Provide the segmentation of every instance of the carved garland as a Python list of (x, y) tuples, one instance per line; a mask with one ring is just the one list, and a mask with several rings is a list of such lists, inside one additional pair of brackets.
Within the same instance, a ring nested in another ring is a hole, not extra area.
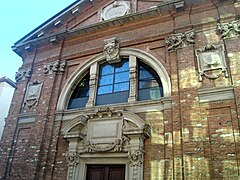
[(105, 144), (96, 143), (92, 143), (89, 141), (88, 140), (85, 144), (84, 150), (85, 149), (82, 153), (86, 153), (87, 151), (87, 153), (100, 152), (106, 152), (110, 151), (117, 152), (122, 152), (125, 145), (128, 144), (129, 144), (130, 138), (129, 138), (125, 136), (123, 136), (122, 139), (118, 139), (111, 143)]
[(227, 38), (231, 38), (237, 36), (239, 36), (240, 34), (240, 20), (236, 20), (238, 21), (234, 21), (227, 23), (218, 23), (217, 28), (220, 32), (221, 33), (221, 37), (224, 39)]
[(32, 69), (32, 68), (25, 69), (21, 68), (20, 68), (18, 72), (16, 72), (15, 77), (15, 79), (17, 82), (21, 80), (25, 80), (26, 78), (30, 78), (31, 77)]
[(188, 46), (195, 43), (195, 39), (194, 41), (195, 35), (195, 31), (194, 29), (183, 33), (172, 34), (170, 37), (166, 38), (166, 44), (168, 47), (168, 51), (176, 50), (176, 49)]
[(52, 62), (48, 64), (45, 64), (44, 67), (44, 73), (47, 74), (52, 74), (54, 72), (64, 72), (65, 70), (66, 65), (66, 61), (62, 61), (62, 62), (58, 60), (53, 62)]

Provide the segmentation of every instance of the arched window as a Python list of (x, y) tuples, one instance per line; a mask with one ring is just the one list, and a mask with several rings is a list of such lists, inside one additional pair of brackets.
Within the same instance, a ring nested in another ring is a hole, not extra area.
[(76, 87), (71, 97), (68, 105), (68, 109), (72, 109), (85, 107), (86, 104), (88, 100), (89, 96), (89, 79), (90, 77), (89, 72), (80, 82)]
[(162, 84), (159, 77), (156, 73), (155, 71), (145, 64), (140, 61), (138, 63), (138, 99), (139, 101), (146, 100), (151, 100), (160, 99), (163, 95), (163, 91)]
[[(91, 65), (91, 73), (89, 72), (80, 82), (74, 89), (68, 104), (68, 109), (72, 109), (96, 106), (112, 104), (123, 103), (131, 103), (139, 101), (152, 100), (157, 100), (164, 96), (164, 92), (163, 86), (159, 76), (155, 70), (141, 60), (135, 57), (131, 58), (128, 56), (124, 56), (120, 63), (110, 64), (107, 62), (101, 64), (97, 62), (93, 65)], [(91, 82), (89, 85), (90, 79), (90, 73), (91, 75)], [(90, 93), (91, 97), (88, 97)]]
[(129, 91), (129, 63), (128, 59), (125, 59), (121, 61), (123, 62), (112, 64), (105, 63), (101, 65), (100, 64), (100, 69), (98, 85), (96, 103), (96, 105), (101, 105), (119, 103), (126, 102), (128, 101)]

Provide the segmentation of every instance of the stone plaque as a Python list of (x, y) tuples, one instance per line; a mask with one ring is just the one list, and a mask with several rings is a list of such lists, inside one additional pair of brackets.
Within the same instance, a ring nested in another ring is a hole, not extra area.
[(29, 107), (31, 107), (38, 102), (38, 98), (39, 99), (42, 86), (42, 83), (38, 81), (34, 81), (33, 83), (29, 83), (27, 89), (25, 96), (24, 104), (25, 104)]
[(108, 121), (110, 120), (92, 121), (89, 124), (88, 140), (91, 142), (98, 143), (111, 142), (113, 141), (121, 138), (121, 132), (122, 120), (118, 119), (120, 120), (114, 120)]
[(221, 45), (216, 46), (211, 44), (212, 45), (208, 45), (204, 46), (204, 48), (196, 50), (196, 54), (198, 63), (199, 79), (199, 81), (202, 81), (202, 77), (203, 75), (210, 79), (215, 79), (219, 77), (222, 73), (225, 73), (225, 77), (228, 77), (226, 62), (224, 52), (224, 47), (225, 46)]
[(112, 4), (111, 4), (103, 9), (102, 14), (101, 13), (102, 20), (107, 20), (118, 17), (122, 16), (129, 13), (130, 9), (130, 6), (129, 2), (121, 1), (116, 1)]

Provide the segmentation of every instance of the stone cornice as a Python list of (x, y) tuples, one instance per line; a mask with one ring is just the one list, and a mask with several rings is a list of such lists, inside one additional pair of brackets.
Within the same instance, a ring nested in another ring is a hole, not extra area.
[(124, 16), (119, 17), (104, 21), (99, 22), (85, 27), (74, 30), (66, 30), (68, 29), (59, 32), (50, 34), (51, 35), (42, 36), (35, 38), (35, 39), (17, 42), (14, 46), (12, 46), (13, 51), (17, 53), (19, 55), (21, 55), (21, 51), (25, 50), (25, 47), (29, 45), (30, 44), (36, 44), (45, 42), (49, 42), (52, 37), (56, 36), (59, 38), (71, 37), (71, 36), (83, 34), (100, 30), (104, 28), (116, 26), (121, 25), (127, 22), (131, 22), (136, 21), (140, 19), (144, 19), (144, 18), (163, 14), (164, 13), (169, 12), (171, 9), (174, 10), (175, 6), (174, 4), (183, 0), (173, 0), (171, 1), (152, 8), (139, 12), (128, 14)]
[[(116, 111), (130, 111), (134, 113), (146, 112), (153, 111), (157, 111), (161, 110), (168, 109), (172, 108), (172, 98), (170, 97), (164, 97), (159, 100), (144, 101), (140, 101), (133, 103), (122, 103), (111, 105), (110, 106), (115, 112)], [(67, 120), (75, 118), (80, 114), (83, 115), (87, 115), (92, 113), (96, 113), (97, 110), (100, 109), (108, 108), (109, 106), (110, 105), (105, 105), (107, 106), (96, 106), (89, 108), (78, 109), (58, 111), (56, 113), (56, 121), (61, 120)]]

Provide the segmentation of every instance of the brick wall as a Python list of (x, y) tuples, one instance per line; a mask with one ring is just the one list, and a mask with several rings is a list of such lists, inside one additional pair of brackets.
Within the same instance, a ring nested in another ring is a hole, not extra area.
[[(218, 19), (223, 22), (230, 22), (234, 20), (239, 11), (239, 7), (235, 6), (233, 1), (226, 1), (215, 4), (211, 1), (186, 6), (185, 11), (177, 13), (173, 10), (160, 16), (149, 16), (143, 19), (90, 32), (61, 39), (57, 44), (40, 44), (31, 51), (22, 54), (24, 60), (23, 67), (33, 67), (32, 77), (18, 82), (18, 87), (13, 98), (0, 146), (0, 179), (4, 177), (8, 179), (66, 179), (67, 173), (67, 166), (64, 154), (69, 144), (61, 135), (62, 121), (55, 121), (56, 108), (59, 96), (64, 85), (78, 67), (95, 55), (102, 53), (104, 39), (115, 36), (120, 42), (121, 48), (136, 48), (147, 52), (159, 60), (167, 71), (171, 80), (172, 102), (172, 108), (154, 112), (144, 112), (138, 115), (148, 123), (152, 130), (151, 137), (145, 141), (144, 180), (169, 179), (239, 179), (239, 168), (240, 148), (239, 144), (240, 96), (240, 84), (239, 80), (240, 64), (240, 44), (238, 36), (223, 40), (216, 28)], [(211, 43), (216, 44), (224, 44), (229, 77), (222, 75), (216, 79), (209, 79), (204, 76), (202, 82), (198, 82), (198, 70), (195, 50)], [(174, 33), (187, 31), (194, 28), (196, 31), (195, 44), (169, 52), (165, 44), (165, 38)], [(234, 98), (225, 100), (206, 102), (199, 102), (199, 89), (227, 87), (225, 86), (233, 86)], [(27, 107), (23, 102), (28, 83), (38, 79), (43, 85), (39, 102), (31, 107)], [(68, 65), (64, 73), (55, 73), (47, 75), (43, 73), (43, 65), (57, 60), (66, 60)], [(19, 114), (36, 112), (35, 122), (19, 124)], [(69, 27), (74, 26), (71, 18)], [(146, 7), (141, 1), (139, 7)], [(88, 22), (94, 22), (93, 18)]]

